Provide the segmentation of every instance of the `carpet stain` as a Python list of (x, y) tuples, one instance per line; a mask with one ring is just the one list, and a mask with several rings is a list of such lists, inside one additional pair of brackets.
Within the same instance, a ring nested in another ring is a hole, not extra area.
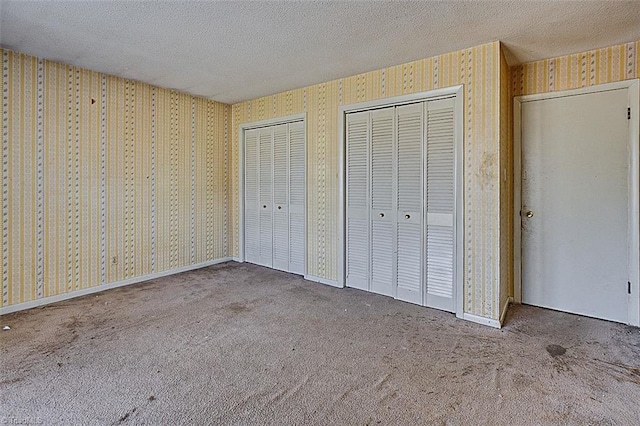
[(125, 422), (132, 414), (136, 412), (137, 408), (133, 408), (132, 410), (126, 413), (122, 416), (121, 416), (116, 424), (121, 424)]
[(556, 357), (564, 355), (566, 353), (566, 349), (563, 347), (559, 345), (552, 344), (546, 346), (546, 350), (552, 357), (556, 358)]
[(18, 378), (8, 379), (0, 381), (0, 386), (13, 384), (24, 380), (24, 378), (22, 377), (16, 377)]
[(234, 313), (250, 312), (252, 310), (246, 304), (242, 303), (232, 303), (224, 307), (228, 310)]

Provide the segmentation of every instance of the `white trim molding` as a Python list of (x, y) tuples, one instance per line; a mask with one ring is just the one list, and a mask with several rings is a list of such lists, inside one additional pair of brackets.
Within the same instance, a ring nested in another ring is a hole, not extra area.
[(205, 262), (165, 271), (145, 275), (115, 282), (100, 285), (44, 298), (7, 306), (0, 308), (0, 316), (62, 301), (87, 295), (102, 292), (111, 289), (143, 282), (163, 277), (177, 274), (207, 267), (234, 260), (230, 257), (226, 257)]
[(500, 321), (498, 320), (467, 313), (462, 314), (462, 319), (473, 322), (479, 324), (492, 327), (498, 329), (502, 328)]
[(339, 283), (339, 282), (335, 280), (331, 280), (315, 276), (309, 275), (304, 275), (304, 279), (310, 281), (319, 283), (327, 285), (338, 288), (343, 288), (344, 286)]
[(629, 183), (629, 235), (628, 239), (629, 275), (629, 281), (631, 285), (631, 292), (628, 305), (628, 324), (640, 327), (640, 193), (640, 78), (621, 81), (562, 91), (519, 96), (514, 97), (514, 232), (514, 303), (522, 303), (522, 251), (521, 218), (520, 214), (522, 201), (522, 136), (521, 110), (522, 104), (528, 102), (587, 94), (623, 89), (628, 89), (628, 104), (631, 109), (629, 132), (629, 164), (630, 168)]

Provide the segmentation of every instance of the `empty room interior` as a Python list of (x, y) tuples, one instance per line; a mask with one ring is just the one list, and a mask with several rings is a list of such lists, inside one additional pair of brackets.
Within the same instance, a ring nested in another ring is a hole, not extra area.
[(158, 1), (0, 1), (1, 187), (0, 424), (92, 425), (262, 424), (640, 425), (640, 1)]

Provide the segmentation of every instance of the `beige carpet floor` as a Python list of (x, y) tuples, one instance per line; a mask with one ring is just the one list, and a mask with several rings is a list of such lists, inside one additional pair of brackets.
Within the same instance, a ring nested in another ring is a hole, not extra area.
[(164, 425), (232, 424), (236, 425), (335, 424), (373, 425), (377, 424), (518, 425), (551, 424), (640, 425), (640, 330), (633, 327), (526, 306), (512, 306), (502, 331), (456, 319), (454, 315), (355, 290), (333, 288), (292, 275), (246, 264), (228, 263), (0, 317), (0, 325), (9, 325), (12, 330), (0, 332), (0, 424), (112, 425), (125, 424)]

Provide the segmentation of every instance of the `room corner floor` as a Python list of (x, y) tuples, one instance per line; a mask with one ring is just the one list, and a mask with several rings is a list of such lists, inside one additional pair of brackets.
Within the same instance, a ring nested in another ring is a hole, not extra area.
[(513, 306), (502, 331), (455, 319), (454, 315), (351, 289), (338, 289), (307, 281), (299, 277), (247, 264), (228, 263), (0, 317), (0, 325), (10, 325), (12, 330), (0, 333), (0, 420), (49, 424), (506, 424), (640, 424), (640, 329), (527, 306)]

